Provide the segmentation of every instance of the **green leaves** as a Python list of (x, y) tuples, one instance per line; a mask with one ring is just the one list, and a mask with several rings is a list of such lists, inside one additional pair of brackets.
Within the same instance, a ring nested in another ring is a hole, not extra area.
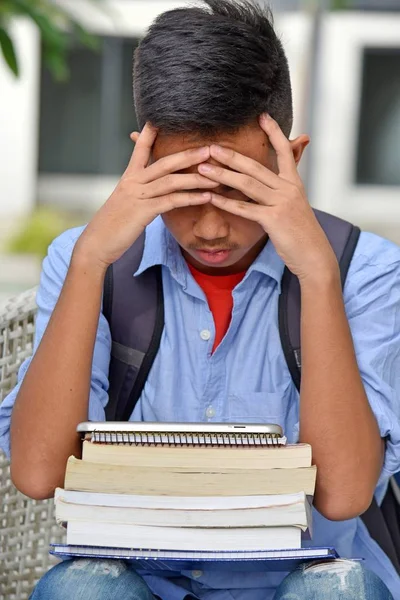
[(78, 22), (75, 21), (71, 23), (73, 35), (81, 44), (93, 50), (99, 50), (100, 46), (100, 41), (98, 37), (90, 33), (81, 26)]
[(16, 77), (19, 75), (19, 68), (17, 59), (13, 43), (11, 39), (6, 30), (2, 27), (0, 27), (0, 47), (4, 58), (7, 64)]
[(43, 61), (56, 80), (61, 81), (68, 79), (69, 74), (67, 58), (69, 49), (72, 42), (76, 41), (93, 49), (97, 49), (99, 45), (97, 38), (88, 32), (64, 9), (59, 7), (50, 0), (0, 0), (0, 49), (7, 64), (15, 76), (19, 75), (18, 63), (14, 43), (11, 37), (9, 25), (13, 17), (20, 16), (27, 17), (36, 24), (40, 32), (43, 51)]

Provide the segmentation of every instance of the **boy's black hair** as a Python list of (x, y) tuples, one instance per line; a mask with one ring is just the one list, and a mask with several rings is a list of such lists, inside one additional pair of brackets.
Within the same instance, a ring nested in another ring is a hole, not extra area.
[(202, 0), (199, 4), (165, 12), (156, 19), (136, 51), (134, 63), (134, 94), (136, 111), (140, 129), (148, 121), (165, 133), (196, 133), (203, 136), (224, 132), (232, 132), (256, 119), (262, 112), (267, 112), (278, 122), (285, 134), (289, 137), (293, 119), (292, 96), (288, 63), (281, 43), (274, 30), (271, 12), (250, 0)]

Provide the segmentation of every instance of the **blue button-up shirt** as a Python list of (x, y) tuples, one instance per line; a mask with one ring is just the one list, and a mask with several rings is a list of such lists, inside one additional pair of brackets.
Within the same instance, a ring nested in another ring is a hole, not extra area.
[[(281, 347), (278, 326), (278, 299), (284, 264), (269, 241), (233, 292), (234, 304), (231, 323), (224, 339), (213, 354), (214, 322), (204, 294), (191, 275), (177, 244), (159, 218), (148, 227), (143, 257), (137, 275), (154, 265), (162, 265), (165, 306), (165, 325), (159, 350), (140, 399), (132, 415), (131, 420), (161, 421), (274, 422), (282, 425), (290, 443), (297, 442), (299, 435), (299, 396), (290, 376)], [(349, 272), (344, 292), (345, 306), (353, 337), (360, 371), (368, 398), (379, 425), (382, 438), (387, 438), (385, 462), (377, 490), (378, 501), (382, 499), (389, 476), (400, 470), (400, 253), (397, 246), (372, 234), (362, 232)], [(166, 600), (181, 600), (189, 593), (206, 600), (271, 600), (283, 574), (267, 572), (245, 574), (232, 571), (228, 574), (215, 572), (187, 572), (175, 576), (143, 574), (153, 592)], [(314, 510), (314, 534), (312, 544), (318, 546), (334, 546), (342, 557), (363, 557), (366, 566), (377, 573), (390, 589), (395, 598), (400, 598), (400, 580), (388, 558), (372, 540), (360, 519), (331, 523)], [(44, 262), (37, 299), (38, 309), (35, 349), (43, 334), (62, 287), (75, 243), (84, 228), (77, 228), (66, 232), (54, 241)], [(101, 313), (94, 352), (90, 395), (89, 420), (105, 420), (111, 338), (107, 321)], [(0, 410), (0, 445), (8, 454), (11, 411), (21, 382), (31, 361), (27, 359), (20, 369), (18, 386), (4, 401)]]

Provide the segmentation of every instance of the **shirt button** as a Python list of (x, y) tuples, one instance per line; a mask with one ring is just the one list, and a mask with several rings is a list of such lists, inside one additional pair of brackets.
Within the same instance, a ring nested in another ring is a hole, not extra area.
[(200, 336), (202, 340), (207, 341), (209, 340), (211, 336), (211, 332), (209, 330), (205, 329), (200, 332)]
[(215, 416), (215, 409), (211, 406), (209, 406), (206, 411), (206, 416), (209, 418), (211, 418)]
[(193, 578), (197, 579), (201, 577), (203, 574), (204, 573), (200, 570), (193, 570), (192, 573)]

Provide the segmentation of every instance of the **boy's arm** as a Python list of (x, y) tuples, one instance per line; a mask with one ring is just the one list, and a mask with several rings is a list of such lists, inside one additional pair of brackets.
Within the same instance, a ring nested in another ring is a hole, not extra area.
[[(11, 475), (15, 486), (28, 496), (42, 498), (51, 496), (56, 486), (63, 486), (65, 465), (69, 455), (80, 456), (80, 445), (78, 436), (75, 432), (78, 423), (87, 420), (93, 353), (99, 321), (104, 275), (105, 271), (96, 264), (91, 264), (80, 256), (73, 256), (59, 298), (49, 321), (44, 335), (33, 357), (16, 399), (11, 422)], [(47, 257), (47, 271), (53, 269)]]
[[(344, 307), (340, 277), (329, 274), (316, 273), (316, 277), (303, 281), (301, 287), (302, 314), (301, 319), (302, 375), (300, 401), (300, 440), (311, 444), (313, 449), (313, 460), (318, 469), (315, 505), (324, 516), (332, 520), (346, 520), (362, 514), (369, 508), (383, 465), (385, 445), (365, 390), (356, 358), (353, 341)], [(360, 312), (364, 312), (364, 328), (372, 328), (375, 306), (363, 307), (360, 297)], [(392, 329), (388, 320), (387, 330), (388, 340)], [(377, 356), (380, 351), (377, 347), (373, 355)]]
[[(212, 193), (212, 202), (216, 207), (259, 223), (268, 235), (286, 266), (298, 277), (301, 288), (302, 311), (301, 334), (302, 358), (302, 381), (300, 399), (300, 440), (312, 444), (314, 461), (318, 468), (315, 505), (326, 518), (341, 520), (352, 518), (366, 510), (371, 502), (383, 463), (384, 443), (381, 438), (391, 435), (389, 447), (398, 457), (391, 464), (399, 465), (400, 440), (393, 441), (400, 432), (391, 404), (398, 403), (399, 383), (390, 387), (384, 379), (393, 379), (392, 371), (398, 369), (400, 333), (395, 311), (389, 315), (381, 336), (384, 346), (379, 348), (378, 339), (371, 338), (369, 342), (376, 354), (367, 374), (360, 372), (342, 297), (339, 268), (335, 255), (308, 202), (296, 165), (299, 156), (273, 119), (263, 114), (259, 122), (275, 152), (276, 162), (272, 170), (232, 150), (215, 145), (211, 145), (211, 157), (230, 168), (211, 165), (199, 165), (199, 171), (218, 183), (238, 189), (253, 202), (240, 201)], [(400, 304), (398, 276), (391, 279), (389, 274), (385, 294), (374, 303), (373, 297), (380, 288), (376, 281), (369, 282), (373, 296), (364, 295), (367, 285), (361, 285), (358, 293), (362, 299), (356, 310), (363, 315), (363, 328), (369, 330), (377, 316), (376, 306), (384, 312), (389, 307), (386, 293), (394, 287)], [(368, 379), (374, 371), (377, 375), (374, 383), (378, 389), (373, 390)], [(378, 263), (388, 268), (389, 261)]]
[(11, 473), (14, 484), (24, 493), (35, 498), (51, 497), (56, 487), (63, 485), (65, 467), (69, 454), (79, 455), (80, 447), (75, 428), (79, 422), (87, 420), (93, 356), (101, 306), (104, 277), (108, 266), (118, 260), (157, 216), (175, 208), (208, 203), (211, 197), (207, 191), (218, 185), (197, 174), (175, 174), (180, 171), (209, 158), (209, 147), (195, 148), (171, 155), (149, 165), (152, 149), (158, 131), (147, 123), (137, 140), (130, 163), (112, 195), (96, 214), (76, 243), (62, 290), (46, 329), (19, 390), (11, 419)]

